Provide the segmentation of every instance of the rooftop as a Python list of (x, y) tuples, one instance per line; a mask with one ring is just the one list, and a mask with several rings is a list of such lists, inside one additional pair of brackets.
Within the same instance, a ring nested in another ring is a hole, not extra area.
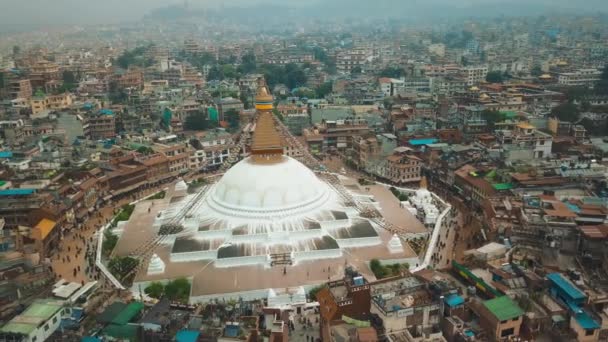
[(484, 302), (483, 304), (499, 321), (503, 321), (511, 319), (516, 318), (523, 315), (524, 311), (508, 296), (502, 296)]

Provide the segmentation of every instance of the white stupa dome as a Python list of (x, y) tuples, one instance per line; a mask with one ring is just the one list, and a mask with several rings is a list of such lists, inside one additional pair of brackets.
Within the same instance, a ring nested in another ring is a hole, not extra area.
[(312, 171), (298, 161), (290, 157), (282, 156), (278, 161), (256, 162), (250, 157), (243, 160), (230, 169), (213, 188), (208, 202), (214, 209), (224, 212), (229, 211), (233, 214), (239, 214), (247, 216), (270, 215), (286, 215), (303, 214), (324, 206), (328, 199), (329, 192), (326, 184), (320, 181)]

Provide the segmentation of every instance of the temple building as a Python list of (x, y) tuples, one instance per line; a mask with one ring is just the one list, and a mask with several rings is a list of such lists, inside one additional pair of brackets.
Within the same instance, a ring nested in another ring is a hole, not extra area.
[[(131, 219), (126, 225), (115, 251), (117, 255), (135, 254), (139, 243), (162, 236), (161, 242), (135, 279), (133, 287), (134, 291), (144, 288), (151, 282), (186, 277), (192, 282), (190, 301), (194, 303), (220, 299), (255, 299), (266, 298), (274, 303), (290, 303), (301, 298), (305, 290), (329, 280), (342, 278), (346, 267), (350, 266), (373, 279), (368, 263), (372, 259), (378, 259), (385, 263), (409, 262), (413, 267), (418, 259), (411, 249), (391, 233), (381, 227), (378, 220), (363, 217), (360, 206), (373, 205), (373, 195), (366, 195), (367, 202), (357, 206), (345, 197), (336, 186), (295, 159), (283, 154), (282, 138), (276, 126), (273, 114), (273, 98), (262, 78), (258, 84), (256, 100), (256, 121), (249, 156), (234, 165), (216, 182), (211, 182), (195, 191), (187, 190), (182, 181), (168, 191), (166, 198), (152, 204), (143, 202), (138, 205)], [(415, 216), (403, 210), (415, 229), (425, 229)]]

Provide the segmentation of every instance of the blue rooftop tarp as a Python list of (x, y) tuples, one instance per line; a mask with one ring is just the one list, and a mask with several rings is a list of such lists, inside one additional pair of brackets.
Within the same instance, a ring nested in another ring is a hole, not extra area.
[(439, 141), (435, 138), (430, 138), (428, 139), (413, 139), (409, 140), (409, 144), (413, 146), (417, 146), (433, 144)]
[(4, 190), (0, 190), (0, 196), (21, 196), (30, 195), (34, 193), (36, 189), (6, 189)]
[(189, 330), (182, 330), (178, 331), (175, 337), (177, 342), (196, 342), (200, 333), (199, 331)]
[(109, 109), (101, 109), (99, 112), (100, 114), (105, 115), (114, 115), (113, 111)]
[(13, 153), (10, 151), (0, 151), (0, 158), (11, 158), (13, 157)]
[(224, 333), (226, 337), (238, 337), (239, 335), (239, 327), (235, 325), (227, 325), (224, 330)]
[(450, 295), (444, 299), (445, 303), (450, 307), (455, 307), (464, 303), (464, 298), (458, 295), (453, 294), (451, 295)]
[(557, 286), (561, 288), (566, 294), (574, 300), (581, 300), (586, 298), (586, 295), (581, 291), (564, 278), (560, 273), (552, 273), (548, 275), (547, 274), (547, 278)]
[(575, 319), (580, 326), (586, 330), (597, 329), (601, 328), (599, 327), (601, 326), (586, 313), (585, 312), (575, 315)]
[(102, 340), (96, 337), (94, 337), (86, 336), (81, 339), (81, 342), (102, 342)]

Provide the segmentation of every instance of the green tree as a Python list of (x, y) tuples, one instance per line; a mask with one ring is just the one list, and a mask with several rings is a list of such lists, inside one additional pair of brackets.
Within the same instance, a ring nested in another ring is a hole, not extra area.
[(308, 296), (311, 300), (316, 301), (318, 300), (317, 297), (318, 292), (322, 289), (326, 287), (326, 285), (324, 284), (322, 285), (316, 286), (311, 289), (308, 293)]
[(386, 67), (383, 69), (378, 73), (378, 77), (399, 78), (403, 77), (406, 75), (405, 70), (399, 67), (388, 66), (390, 67)]
[(207, 117), (207, 114), (201, 111), (197, 111), (189, 115), (186, 119), (184, 123), (184, 128), (187, 130), (191, 130), (195, 131), (200, 130), (205, 130), (209, 128), (209, 121)]
[(239, 78), (240, 76), (237, 70), (234, 66), (229, 64), (226, 64), (222, 66), (222, 73), (224, 77), (224, 78), (233, 79)]
[(190, 295), (191, 283), (185, 278), (178, 278), (166, 284), (164, 288), (164, 293), (167, 298), (174, 301), (178, 301), (183, 303), (187, 303)]
[(333, 82), (329, 81), (327, 81), (322, 84), (315, 89), (316, 97), (319, 98), (324, 98), (328, 95), (332, 93), (333, 89)]
[(573, 123), (577, 121), (579, 117), (579, 110), (578, 106), (573, 103), (564, 103), (553, 108), (551, 112), (552, 116), (557, 118), (562, 121), (572, 122)]
[(351, 69), (351, 75), (358, 75), (362, 73), (362, 68), (359, 66), (355, 66), (355, 67)]
[(219, 65), (215, 65), (209, 70), (207, 78), (208, 81), (213, 80), (222, 80), (226, 77), (224, 77), (223, 68), (219, 68), (221, 67)]
[(542, 73), (543, 73), (540, 65), (535, 65), (531, 70), (531, 75), (537, 77), (542, 75)]
[(108, 269), (113, 275), (119, 279), (126, 277), (130, 271), (134, 269), (138, 264), (138, 260), (132, 257), (124, 256), (126, 257), (115, 257), (110, 260), (108, 264)]
[(302, 86), (306, 83), (307, 79), (306, 75), (302, 69), (295, 64), (291, 63), (285, 66), (286, 78), (285, 83), (289, 89), (293, 89)]
[(595, 93), (599, 94), (600, 95), (608, 95), (608, 64), (606, 64), (600, 77), (600, 80), (596, 83), (595, 88)]
[(370, 268), (371, 270), (374, 274), (377, 279), (381, 279), (386, 277), (388, 274), (387, 269), (382, 265), (378, 259), (372, 259), (370, 262)]
[(504, 80), (503, 74), (499, 71), (490, 71), (486, 76), (486, 81), (490, 83), (502, 83)]
[(314, 98), (316, 94), (316, 92), (308, 88), (304, 87), (300, 87), (294, 92), (294, 96), (296, 96), (302, 98), (306, 98), (311, 99), (309, 98)]
[(78, 79), (77, 81), (76, 76), (72, 71), (66, 70), (65, 70), (62, 75), (63, 81), (63, 85), (60, 90), (59, 93), (68, 92), (70, 92), (77, 88), (78, 84)]
[(481, 112), (481, 118), (486, 121), (487, 125), (490, 130), (490, 131), (494, 131), (495, 125), (496, 123), (500, 122), (504, 119), (503, 118), (502, 114), (498, 111), (496, 110), (492, 110), (486, 109)]
[(224, 120), (227, 121), (231, 129), (236, 129), (239, 127), (240, 121), (240, 116), (239, 112), (233, 109), (229, 110), (224, 113)]
[(152, 282), (151, 284), (147, 286), (144, 290), (145, 294), (153, 298), (159, 299), (163, 296), (165, 291), (165, 287), (162, 283), (158, 282)]
[(241, 64), (239, 67), (240, 71), (242, 74), (246, 74), (254, 72), (257, 68), (256, 57), (254, 53), (253, 52), (249, 52), (245, 54), (244, 54), (241, 59)]
[(110, 255), (111, 253), (114, 249), (118, 241), (118, 236), (114, 234), (109, 230), (104, 231), (104, 239), (102, 245), (102, 253), (106, 256)]

